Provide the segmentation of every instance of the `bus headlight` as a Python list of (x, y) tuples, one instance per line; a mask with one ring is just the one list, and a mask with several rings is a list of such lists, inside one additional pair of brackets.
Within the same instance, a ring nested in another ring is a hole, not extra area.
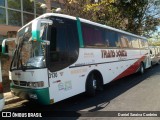
[(30, 87), (43, 87), (44, 86), (44, 82), (42, 81), (38, 81), (40, 82), (28, 82), (27, 86)]

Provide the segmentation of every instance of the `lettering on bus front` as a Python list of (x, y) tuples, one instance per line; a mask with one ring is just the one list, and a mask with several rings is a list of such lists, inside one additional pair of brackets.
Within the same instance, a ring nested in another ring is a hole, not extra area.
[(108, 58), (121, 57), (127, 57), (127, 51), (125, 50), (101, 50), (102, 58)]
[(57, 78), (59, 76), (63, 76), (64, 72), (57, 72), (59, 73), (55, 72), (49, 72), (49, 78)]
[(57, 72), (51, 72), (53, 73), (49, 73), (49, 78), (57, 78), (58, 76)]

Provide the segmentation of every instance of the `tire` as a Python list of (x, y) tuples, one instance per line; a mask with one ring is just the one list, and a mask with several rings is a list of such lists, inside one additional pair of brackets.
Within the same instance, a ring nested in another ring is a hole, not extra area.
[(144, 64), (142, 62), (140, 65), (139, 74), (142, 74), (140, 75), (144, 74), (145, 68), (144, 69)]
[(160, 60), (158, 60), (157, 65), (160, 65)]
[(89, 96), (95, 96), (97, 87), (97, 80), (95, 78), (94, 74), (92, 73), (88, 76), (86, 84), (86, 94)]
[(150, 68), (154, 67), (153, 66), (153, 62), (151, 60), (151, 64)]

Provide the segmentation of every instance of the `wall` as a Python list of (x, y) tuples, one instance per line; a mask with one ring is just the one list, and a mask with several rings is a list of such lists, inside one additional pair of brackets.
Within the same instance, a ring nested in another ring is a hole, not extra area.
[(16, 31), (21, 27), (7, 25), (0, 25), (0, 34), (3, 35), (7, 35), (7, 32), (10, 31)]
[(8, 47), (8, 54), (6, 55), (2, 55), (2, 53), (0, 59), (1, 57), (1, 63), (2, 77), (3, 83), (2, 81), (3, 85), (3, 91), (6, 92), (10, 91), (10, 90), (9, 86), (10, 87), (9, 83), (10, 85), (9, 75), (9, 71), (12, 57), (14, 49), (15, 49), (15, 42), (14, 41), (12, 42), (7, 42), (6, 44)]
[[(8, 47), (9, 55), (2, 55), (0, 56), (2, 65), (2, 74), (3, 84), (4, 92), (10, 91), (9, 90), (9, 82), (10, 84), (9, 77), (9, 71), (12, 57), (14, 49), (15, 49), (15, 43), (13, 42), (8, 42), (5, 44), (9, 46)], [(15, 31), (16, 32), (20, 27), (8, 25), (4, 25), (0, 24), (0, 36), (1, 38), (1, 35), (3, 40), (3, 36), (8, 37), (6, 38), (15, 37), (16, 35)], [(47, 10), (46, 12), (51, 12), (51, 0), (46, 0)], [(14, 36), (13, 33), (15, 33), (15, 34)], [(42, 0), (38, 0), (40, 1)], [(0, 42), (2, 42), (1, 40)]]

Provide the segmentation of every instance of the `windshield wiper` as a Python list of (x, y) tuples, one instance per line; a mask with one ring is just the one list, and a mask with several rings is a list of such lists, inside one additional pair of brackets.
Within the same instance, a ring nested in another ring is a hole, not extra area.
[(18, 69), (19, 67), (19, 60), (20, 62), (22, 71), (25, 71), (22, 61), (21, 56), (20, 56), (23, 46), (23, 44), (25, 40), (23, 39), (25, 39), (25, 35), (27, 33), (24, 33), (24, 35), (22, 37), (22, 41), (19, 45), (19, 49), (18, 52), (19, 50), (18, 60), (18, 61), (17, 60), (18, 64), (17, 65)]
[[(18, 45), (16, 45), (16, 48), (11, 62), (10, 71), (12, 71), (13, 64), (17, 63), (16, 62), (16, 60), (18, 53)], [(17, 65), (16, 66), (17, 68)], [(14, 65), (14, 67), (15, 67), (15, 66)]]
[[(18, 38), (19, 43), (16, 45), (16, 50), (15, 50), (13, 58), (11, 64), (10, 71), (12, 71), (12, 68), (15, 63), (15, 65), (18, 70), (21, 65), (21, 68), (24, 72), (25, 70), (23, 66), (22, 59), (20, 58), (21, 56), (20, 57), (22, 49), (24, 41), (23, 39), (24, 39), (25, 34), (20, 38)], [(20, 62), (20, 66), (19, 64)]]
[(23, 71), (27, 70), (25, 68), (25, 66), (23, 66), (22, 59), (20, 59), (21, 67), (22, 71)]

